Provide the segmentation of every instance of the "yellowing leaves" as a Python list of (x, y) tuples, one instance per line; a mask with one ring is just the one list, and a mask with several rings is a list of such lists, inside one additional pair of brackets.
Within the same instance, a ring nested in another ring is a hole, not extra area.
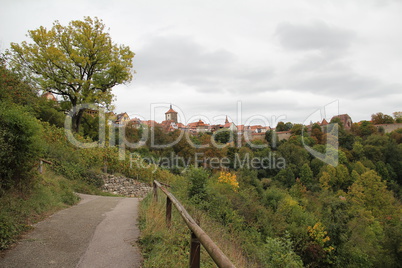
[(308, 233), (308, 234), (312, 240), (323, 248), (325, 252), (330, 252), (335, 249), (331, 246), (325, 247), (324, 246), (325, 243), (330, 241), (330, 237), (327, 235), (328, 233), (325, 229), (321, 222), (317, 222), (313, 227), (309, 226), (307, 227)]
[(230, 185), (235, 192), (237, 192), (239, 188), (239, 184), (237, 180), (236, 174), (232, 174), (229, 172), (221, 171), (218, 180), (219, 183), (222, 183)]

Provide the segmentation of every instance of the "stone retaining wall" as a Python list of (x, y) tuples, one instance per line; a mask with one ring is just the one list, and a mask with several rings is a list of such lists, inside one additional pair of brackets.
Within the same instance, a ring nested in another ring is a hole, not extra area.
[(142, 198), (146, 196), (153, 189), (150, 185), (146, 183), (140, 182), (136, 180), (122, 176), (117, 176), (109, 174), (101, 175), (105, 185), (102, 186), (102, 191), (126, 196), (129, 197), (138, 197)]

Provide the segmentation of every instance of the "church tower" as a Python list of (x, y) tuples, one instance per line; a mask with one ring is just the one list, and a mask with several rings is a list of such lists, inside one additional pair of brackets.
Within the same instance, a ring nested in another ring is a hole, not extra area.
[(170, 105), (170, 109), (165, 113), (165, 119), (166, 121), (170, 120), (176, 123), (176, 124), (178, 123), (177, 116), (178, 113), (172, 109), (172, 105)]
[(228, 118), (226, 114), (225, 126), (227, 124), (229, 124)]

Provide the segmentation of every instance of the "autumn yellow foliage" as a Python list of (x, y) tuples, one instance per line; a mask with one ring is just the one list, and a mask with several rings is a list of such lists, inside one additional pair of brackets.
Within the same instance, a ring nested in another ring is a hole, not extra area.
[(323, 248), (327, 253), (335, 249), (331, 246), (327, 247), (324, 247), (324, 244), (329, 241), (330, 241), (330, 237), (327, 234), (327, 232), (324, 227), (320, 222), (317, 222), (313, 227), (309, 226), (308, 227), (308, 233), (311, 238), (318, 244), (323, 247)]
[(234, 191), (237, 191), (239, 188), (239, 184), (237, 180), (236, 174), (233, 174), (229, 172), (221, 171), (218, 180), (219, 183), (224, 183), (230, 185)]

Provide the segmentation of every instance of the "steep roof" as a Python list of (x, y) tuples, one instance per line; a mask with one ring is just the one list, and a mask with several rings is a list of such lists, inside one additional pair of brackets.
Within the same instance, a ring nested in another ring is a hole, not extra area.
[(51, 93), (51, 92), (47, 92), (45, 93), (41, 96), (49, 100), (56, 101), (58, 100), (55, 98), (54, 94)]
[(151, 127), (159, 125), (156, 121), (152, 120), (145, 120), (147, 121), (142, 121), (142, 123), (143, 123), (149, 127)]
[(321, 125), (328, 125), (329, 124), (325, 118), (324, 118), (321, 123)]
[(190, 128), (204, 127), (208, 127), (209, 125), (204, 123), (201, 119), (199, 121), (190, 123), (187, 126)]
[(127, 116), (129, 118), (128, 114), (124, 112), (124, 113), (117, 114), (116, 118), (117, 116), (117, 120), (119, 120), (123, 118), (125, 116)]
[(176, 111), (172, 109), (172, 105), (170, 105), (170, 109), (164, 114), (173, 113), (178, 113)]

